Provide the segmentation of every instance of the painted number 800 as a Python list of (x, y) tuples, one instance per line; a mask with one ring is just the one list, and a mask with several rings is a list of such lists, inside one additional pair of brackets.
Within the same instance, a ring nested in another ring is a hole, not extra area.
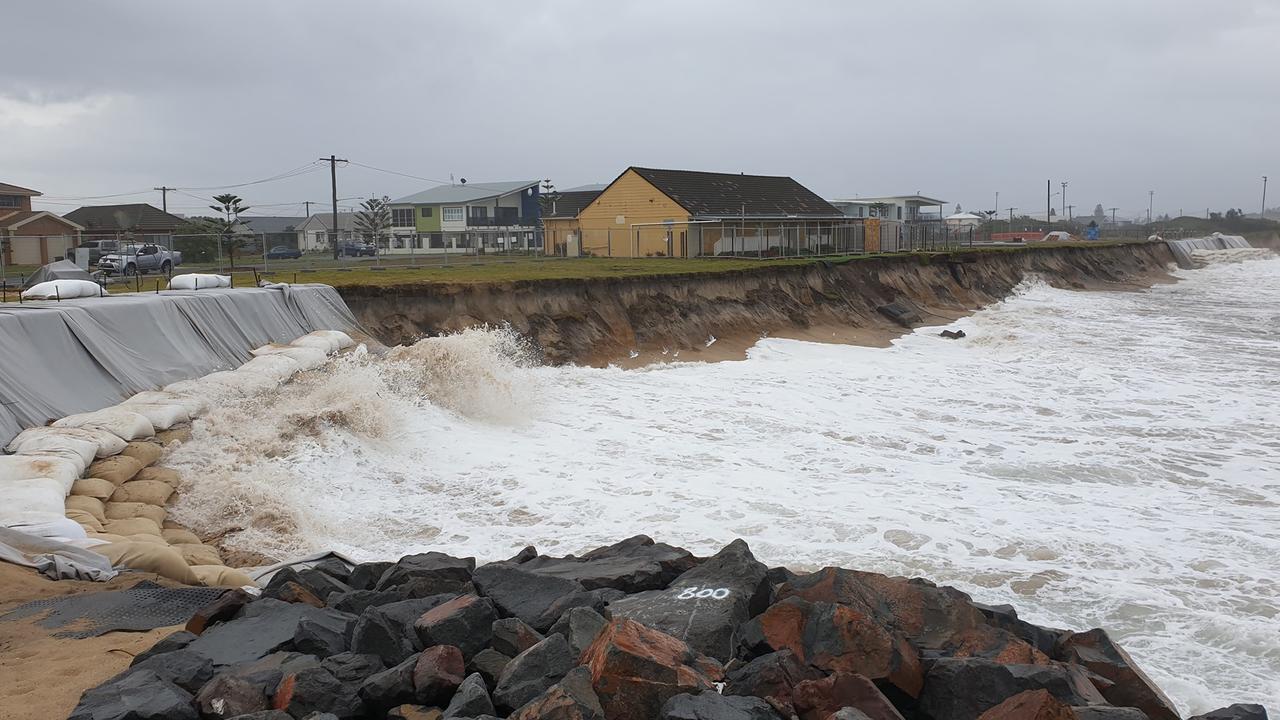
[(682, 589), (677, 598), (681, 600), (698, 599), (726, 599), (730, 594), (729, 588), (700, 588), (695, 586)]

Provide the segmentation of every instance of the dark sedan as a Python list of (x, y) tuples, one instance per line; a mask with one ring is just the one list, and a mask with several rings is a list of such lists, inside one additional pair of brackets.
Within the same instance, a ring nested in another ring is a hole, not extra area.
[(286, 246), (275, 246), (269, 250), (266, 257), (269, 259), (297, 259), (301, 257), (302, 253), (300, 250)]
[(352, 257), (367, 256), (372, 257), (376, 255), (376, 247), (370, 244), (354, 243), (343, 243), (339, 248), (339, 255), (345, 257)]

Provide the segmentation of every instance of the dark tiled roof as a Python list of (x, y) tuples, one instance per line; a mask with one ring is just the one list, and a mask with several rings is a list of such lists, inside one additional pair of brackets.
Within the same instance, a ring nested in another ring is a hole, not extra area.
[(83, 226), (89, 230), (132, 231), (166, 231), (175, 229), (182, 224), (183, 220), (148, 204), (127, 204), (123, 205), (85, 206), (66, 214), (66, 218)]
[(0, 194), (12, 195), (39, 196), (43, 194), (40, 192), (19, 186), (5, 183), (0, 183)]
[(789, 177), (656, 169), (632, 167), (634, 171), (695, 216), (715, 217), (750, 216), (838, 216), (842, 213), (831, 204)]
[(295, 232), (308, 219), (304, 217), (282, 216), (252, 216), (246, 215), (240, 217), (240, 222), (248, 227), (251, 232), (273, 234)]
[(597, 190), (588, 191), (568, 191), (560, 193), (553, 203), (548, 201), (542, 217), (550, 219), (559, 218), (574, 218), (603, 191)]

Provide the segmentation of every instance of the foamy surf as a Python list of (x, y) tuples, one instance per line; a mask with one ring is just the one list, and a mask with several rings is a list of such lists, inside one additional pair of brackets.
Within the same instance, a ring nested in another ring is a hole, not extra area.
[(706, 553), (741, 535), (765, 561), (802, 568), (833, 564), (925, 577), (960, 587), (986, 603), (1011, 602), (1033, 622), (1075, 628), (1102, 626), (1113, 632), (1187, 714), (1238, 701), (1280, 703), (1280, 481), (1280, 385), (1275, 376), (1280, 330), (1280, 260), (1268, 259), (1181, 272), (1182, 282), (1142, 292), (1074, 293), (1028, 281), (1010, 299), (952, 325), (969, 337), (953, 342), (921, 329), (884, 350), (766, 339), (742, 363), (660, 365), (638, 370), (535, 367), (509, 330), (476, 331), (424, 341), (381, 358), (355, 354), (268, 397), (217, 408), (196, 425), (194, 438), (173, 460), (194, 485), (184, 492), (177, 514), (205, 532), (229, 532), (228, 543), (283, 557), (328, 546), (368, 560), (430, 549), (500, 558), (531, 542), (548, 551), (573, 552), (641, 532)]

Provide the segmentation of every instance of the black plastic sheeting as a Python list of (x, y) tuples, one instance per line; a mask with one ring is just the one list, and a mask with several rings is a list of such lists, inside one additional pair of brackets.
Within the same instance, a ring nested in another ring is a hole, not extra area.
[(125, 294), (98, 298), (0, 304), (0, 447), (26, 428), (43, 425), (68, 415), (100, 409), (120, 402), (137, 393), (216, 371), (234, 369), (251, 358), (250, 350), (271, 342), (286, 343), (315, 330), (360, 331), (359, 323), (333, 288), (326, 285), (282, 285), (273, 287)]
[(73, 628), (54, 633), (54, 637), (76, 639), (93, 637), (114, 631), (144, 631), (167, 626), (185, 624), (194, 613), (220, 597), (227, 588), (165, 588), (153, 582), (144, 580), (130, 588), (118, 591), (93, 592), (34, 601), (22, 605), (1, 616), (0, 622), (16, 621), (47, 613), (35, 623), (47, 629)]

